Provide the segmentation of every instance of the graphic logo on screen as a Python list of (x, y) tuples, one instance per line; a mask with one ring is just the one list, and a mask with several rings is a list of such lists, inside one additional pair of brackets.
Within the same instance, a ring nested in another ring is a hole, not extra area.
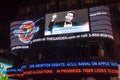
[(27, 21), (23, 22), (21, 26), (20, 25), (19, 29), (14, 30), (14, 34), (18, 36), (20, 41), (27, 44), (28, 43), (31, 41), (34, 35), (34, 33), (38, 32), (39, 31), (39, 27), (35, 27), (35, 23), (32, 21)]

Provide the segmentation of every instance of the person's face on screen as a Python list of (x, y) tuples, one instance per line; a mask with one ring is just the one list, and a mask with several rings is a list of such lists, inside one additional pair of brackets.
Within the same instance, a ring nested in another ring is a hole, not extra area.
[(72, 13), (67, 13), (67, 15), (65, 17), (65, 21), (68, 22), (72, 22), (73, 18), (74, 18), (74, 14)]

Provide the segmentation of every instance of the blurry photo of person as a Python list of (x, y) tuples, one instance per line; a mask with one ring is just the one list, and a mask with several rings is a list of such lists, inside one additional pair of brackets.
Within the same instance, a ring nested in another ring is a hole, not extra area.
[(51, 13), (46, 15), (45, 28), (45, 35), (53, 35), (64, 34), (73, 33), (86, 32), (90, 31), (89, 26), (88, 14), (88, 10), (86, 9), (83, 9), (79, 10), (73, 10), (61, 12)]
[(48, 25), (49, 30), (52, 30), (53, 27), (69, 27), (76, 26), (78, 24), (75, 22), (73, 22), (73, 20), (75, 16), (75, 12), (73, 11), (68, 11), (65, 17), (65, 20), (60, 22), (55, 22), (57, 17), (59, 16), (55, 13), (52, 15), (52, 19), (50, 21), (49, 27)]

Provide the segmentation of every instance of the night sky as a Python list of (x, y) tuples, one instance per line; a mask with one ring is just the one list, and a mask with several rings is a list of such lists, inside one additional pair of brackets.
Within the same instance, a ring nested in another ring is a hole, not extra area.
[(10, 39), (9, 35), (10, 31), (9, 32), (10, 28), (10, 25), (11, 21), (15, 19), (15, 17), (17, 14), (17, 10), (16, 5), (17, 7), (18, 1), (16, 0), (9, 0), (11, 1), (7, 0), (0, 0), (0, 48), (9, 49), (10, 47)]
[(8, 3), (8, 0), (0, 0), (0, 25), (6, 25), (6, 22), (8, 22), (15, 17), (15, 16), (17, 12), (17, 7), (16, 9), (17, 4), (18, 4), (16, 0), (11, 0), (11, 2), (9, 1)]

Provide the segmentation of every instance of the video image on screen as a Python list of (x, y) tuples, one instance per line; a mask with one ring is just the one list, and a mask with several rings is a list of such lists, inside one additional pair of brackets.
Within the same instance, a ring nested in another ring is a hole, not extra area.
[(86, 32), (90, 31), (88, 16), (88, 10), (86, 9), (82, 9), (78, 10), (72, 10), (63, 12), (59, 12), (55, 13), (46, 14), (45, 27), (45, 35), (53, 35), (60, 34), (73, 33)]

